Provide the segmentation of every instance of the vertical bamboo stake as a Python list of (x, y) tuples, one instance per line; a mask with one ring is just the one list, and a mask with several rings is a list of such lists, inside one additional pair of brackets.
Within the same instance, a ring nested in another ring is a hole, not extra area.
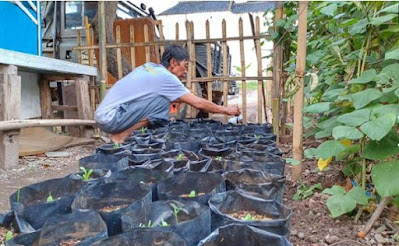
[[(263, 82), (262, 80), (258, 80), (258, 123), (262, 123), (263, 119), (262, 109), (263, 107), (263, 101), (265, 100), (262, 100), (264, 93), (264, 87)], [(262, 59), (260, 47), (260, 42), (259, 38), (256, 38), (255, 43), (256, 52), (258, 68), (258, 77), (262, 77)], [(255, 32), (256, 36), (260, 36), (260, 22), (259, 17), (256, 17), (256, 23)]]
[[(240, 16), (239, 23), (239, 32), (240, 42), (239, 40), (240, 45), (240, 49), (241, 67), (241, 77), (245, 78), (246, 74), (245, 55), (244, 50), (243, 31), (243, 21), (241, 17)], [(242, 120), (245, 125), (247, 122), (247, 100), (246, 85), (246, 81), (244, 78), (242, 81), (242, 110), (243, 118)]]
[[(166, 38), (164, 38), (163, 29), (162, 21), (159, 21), (159, 35), (160, 41), (162, 41)], [(160, 48), (161, 56), (163, 55), (165, 47), (163, 46), (165, 45), (161, 45)]]
[[(80, 30), (77, 30), (77, 45), (80, 46), (82, 45), (81, 36)], [(83, 64), (82, 61), (82, 50), (78, 50), (78, 63)]]
[[(196, 58), (195, 47), (195, 43), (192, 43), (190, 51), (190, 64), (192, 67), (192, 72), (191, 74), (193, 79), (197, 78), (196, 77)], [(192, 92), (196, 95), (200, 97), (202, 97), (202, 95), (197, 95), (197, 83), (199, 82), (192, 82)], [(190, 22), (191, 40), (194, 40), (194, 25), (193, 21)], [(193, 108), (192, 107), (191, 114), (191, 118), (195, 118), (197, 114), (197, 109)]]
[[(223, 57), (223, 77), (226, 78), (228, 77), (228, 57), (227, 50), (226, 31), (226, 23), (225, 19), (223, 19), (222, 24), (222, 35), (223, 39), (222, 43)], [(228, 105), (228, 88), (229, 80), (228, 82), (227, 80), (223, 82), (223, 103), (226, 108)], [(228, 116), (226, 114), (224, 117), (224, 123), (227, 123), (228, 120)]]
[[(183, 104), (178, 104), (177, 114), (177, 118), (180, 119), (182, 118), (181, 113), (182, 108), (181, 105)], [(176, 36), (176, 40), (179, 40), (179, 25), (177, 22), (175, 25)]]
[[(131, 47), (130, 49), (131, 63), (132, 70), (136, 67), (135, 62), (135, 47)], [(132, 25), (130, 25), (130, 43), (133, 44), (134, 44), (135, 40), (134, 33), (134, 26)]]
[[(146, 23), (144, 26), (144, 39), (146, 43), (149, 42), (149, 31), (148, 26)], [(146, 62), (149, 62), (150, 60), (150, 49), (149, 45), (146, 44), (145, 46), (145, 50)]]
[[(210, 33), (209, 20), (206, 20), (206, 40), (207, 38), (206, 48), (207, 56), (206, 54), (207, 60), (207, 77), (210, 78), (212, 77), (212, 64), (211, 45), (208, 41), (210, 38)], [(212, 81), (207, 81), (207, 88), (208, 100), (212, 102), (213, 101), (212, 88)], [(209, 113), (209, 118), (211, 119), (213, 118), (213, 114)]]
[[(121, 79), (123, 75), (122, 74), (122, 61), (121, 52), (121, 48), (117, 48), (117, 61), (118, 75), (118, 79)], [(120, 39), (120, 27), (121, 26), (117, 25), (116, 30), (116, 44), (120, 44), (121, 40)]]
[(174, 39), (179, 40), (179, 23), (176, 23), (175, 26), (176, 34), (176, 38)]
[(100, 77), (100, 101), (102, 101), (105, 95), (106, 90), (107, 76), (107, 65), (106, 50), (105, 46), (106, 42), (105, 19), (105, 2), (101, 1), (100, 1), (98, 5), (99, 11), (98, 9), (99, 17), (99, 46), (100, 66), (101, 70)]
[[(91, 46), (93, 44), (92, 41), (91, 30), (90, 25), (88, 21), (88, 17), (86, 15), (85, 18), (85, 28), (86, 40), (86, 44), (87, 46)], [(92, 111), (93, 112), (95, 112), (95, 90), (94, 88), (90, 88), (90, 103)], [(92, 49), (88, 49), (87, 52), (88, 52), (89, 64), (91, 66), (93, 66), (93, 51)], [(95, 85), (94, 77), (92, 75), (90, 78), (90, 85), (93, 86)]]
[[(280, 118), (279, 120), (280, 114), (280, 99), (281, 93), (280, 88), (281, 84), (282, 62), (282, 58), (283, 48), (281, 44), (276, 44), (275, 42), (274, 46), (273, 59), (273, 67), (274, 67), (273, 71), (272, 94), (272, 112), (273, 116), (272, 119), (273, 131), (277, 138), (276, 141), (279, 142), (279, 138), (280, 132), (279, 133)], [(277, 32), (279, 28), (275, 24), (278, 20), (282, 18), (283, 14), (283, 2), (276, 2), (276, 13), (274, 19), (274, 31)], [(280, 133), (285, 135), (285, 132)]]
[(304, 99), (304, 79), (306, 60), (306, 44), (307, 22), (307, 8), (308, 2), (299, 2), (299, 9), (300, 17), (299, 15), (298, 34), (297, 49), (296, 74), (296, 78), (300, 87), (298, 91), (295, 95), (294, 112), (293, 140), (293, 158), (301, 162), (300, 164), (292, 167), (292, 176), (295, 181), (301, 179), (302, 168), (303, 148), (302, 144), (303, 142), (303, 112), (302, 114)]
[[(189, 21), (187, 20), (185, 24), (186, 24), (187, 50), (190, 52), (192, 44), (191, 35), (191, 25)], [(191, 63), (193, 58), (190, 55), (190, 63), (188, 67), (188, 71), (186, 81), (186, 86), (190, 91), (192, 88), (192, 68)], [(192, 109), (190, 105), (187, 105), (186, 116), (186, 118), (191, 116)]]

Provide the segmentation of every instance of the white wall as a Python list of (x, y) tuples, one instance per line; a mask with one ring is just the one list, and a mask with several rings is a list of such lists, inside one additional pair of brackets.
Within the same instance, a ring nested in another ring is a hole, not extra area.
[(18, 74), (21, 78), (21, 119), (25, 119), (41, 117), (40, 98), (40, 90), (38, 80), (38, 74), (36, 73), (19, 71)]
[[(195, 39), (202, 39), (206, 38), (206, 34), (205, 23), (208, 18), (210, 25), (210, 38), (222, 38), (222, 20), (226, 19), (226, 27), (227, 37), (239, 37), (239, 30), (238, 23), (240, 16), (243, 20), (243, 26), (244, 36), (252, 36), (252, 31), (248, 14), (233, 14), (232, 12), (226, 11), (224, 12), (197, 13), (193, 14), (167, 15), (159, 16), (160, 21), (162, 19), (164, 35), (166, 39), (174, 40), (176, 35), (175, 25), (179, 22), (179, 39), (186, 39), (186, 31), (185, 24), (186, 20), (193, 21), (194, 25), (194, 35)], [(257, 64), (256, 53), (253, 40), (244, 40), (245, 58), (246, 65), (252, 64), (246, 71), (246, 76), (257, 76)], [(240, 56), (240, 50), (239, 41), (228, 41), (227, 43), (230, 48), (230, 53), (232, 57), (232, 68), (230, 72), (240, 74), (233, 66), (241, 67)], [(261, 45), (262, 57), (269, 55), (272, 50), (273, 45), (272, 42), (265, 42), (262, 47)], [(260, 19), (260, 29), (261, 33), (267, 31), (267, 27), (264, 25), (265, 21), (265, 18), (262, 13), (252, 13), (254, 20), (258, 15)], [(271, 63), (271, 58), (266, 59), (262, 59), (262, 67), (265, 71), (267, 65)], [(272, 14), (268, 14), (267, 17), (272, 19)], [(263, 75), (267, 75), (264, 71)]]

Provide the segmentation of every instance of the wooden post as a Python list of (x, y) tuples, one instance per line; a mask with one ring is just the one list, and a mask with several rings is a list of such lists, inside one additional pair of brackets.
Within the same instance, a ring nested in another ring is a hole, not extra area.
[[(263, 121), (263, 113), (262, 115), (263, 102), (265, 101), (263, 97), (264, 95), (264, 89), (263, 80), (258, 80), (258, 123), (262, 123)], [(260, 47), (260, 41), (258, 37), (255, 41), (255, 45), (257, 60), (258, 76), (261, 77), (262, 75), (262, 59)], [(259, 17), (256, 17), (255, 35), (258, 36), (260, 35), (260, 22)]]
[(42, 75), (40, 78), (39, 84), (40, 82), (40, 89), (41, 109), (41, 114), (43, 119), (48, 119), (52, 118), (51, 102), (51, 93), (49, 83), (51, 82), (47, 79), (45, 79)]
[[(190, 50), (189, 49), (190, 55), (190, 64), (188, 65), (192, 66), (191, 71), (192, 71), (191, 74), (193, 80), (195, 80), (196, 76), (196, 58), (195, 47), (195, 43), (192, 43)], [(191, 87), (191, 91), (196, 95), (200, 97), (202, 97), (202, 95), (198, 95), (197, 86), (198, 82), (192, 82)], [(191, 35), (190, 39), (193, 40), (194, 40), (194, 24), (191, 20), (190, 25), (190, 29)], [(196, 108), (192, 107), (191, 112), (190, 118), (195, 118), (197, 114), (198, 113)]]
[[(190, 52), (192, 44), (191, 35), (191, 25), (189, 21), (187, 20), (185, 24), (186, 24), (187, 48), (188, 52)], [(188, 67), (187, 77), (186, 80), (186, 86), (190, 91), (192, 88), (192, 73), (193, 73), (192, 69), (191, 62), (193, 58), (191, 56), (190, 58), (190, 63)], [(186, 119), (188, 117), (191, 117), (192, 107), (189, 105), (187, 105), (186, 115)]]
[[(130, 49), (131, 61), (132, 70), (136, 67), (135, 64), (135, 47), (131, 47)], [(134, 26), (132, 25), (130, 25), (130, 43), (133, 44), (134, 44), (135, 40), (134, 33)]]
[[(207, 42), (206, 44), (206, 48), (207, 56), (206, 54), (207, 60), (207, 77), (210, 78), (212, 77), (212, 61), (211, 46), (210, 42)], [(212, 88), (212, 81), (207, 81), (207, 90), (208, 100), (212, 102), (213, 101)], [(210, 31), (209, 20), (206, 20), (206, 39), (209, 40), (210, 38)], [(209, 118), (211, 119), (213, 118), (213, 114), (209, 113)]]
[(175, 26), (176, 34), (176, 38), (174, 39), (179, 40), (179, 23), (176, 23)]
[[(223, 19), (222, 24), (222, 36), (224, 40), (223, 42), (222, 40), (223, 59), (223, 77), (227, 78), (228, 76), (228, 61), (227, 41), (225, 40), (226, 36), (226, 23), (225, 19)], [(228, 105), (228, 93), (229, 81), (224, 81), (223, 84), (223, 106), (227, 107)], [(226, 114), (224, 117), (224, 123), (227, 123), (228, 120), (228, 116)]]
[(307, 10), (308, 2), (299, 2), (299, 16), (298, 33), (297, 50), (296, 73), (296, 78), (300, 87), (298, 91), (295, 95), (294, 112), (293, 142), (293, 158), (301, 162), (300, 164), (292, 167), (292, 176), (294, 180), (300, 180), (302, 171), (303, 145), (303, 116), (304, 90), (304, 78), (306, 62), (306, 48), (307, 18)]
[[(117, 55), (117, 61), (118, 75), (118, 79), (121, 79), (123, 75), (122, 70), (122, 61), (121, 48), (117, 48), (116, 57)], [(118, 24), (116, 27), (116, 44), (120, 44), (121, 40), (120, 27)]]
[[(160, 41), (162, 41), (166, 38), (164, 38), (163, 29), (163, 25), (161, 19), (159, 22), (158, 28), (159, 26), (159, 37)], [(162, 58), (163, 52), (164, 54), (164, 49), (165, 49), (164, 45), (161, 45), (160, 48), (160, 54)]]
[[(243, 36), (243, 21), (241, 17), (240, 16), (239, 23), (239, 32), (240, 42), (239, 40), (240, 45), (240, 49), (241, 67), (241, 77), (245, 78), (246, 74), (245, 56), (244, 49), (244, 42), (242, 38)], [(243, 116), (242, 121), (245, 125), (247, 122), (247, 100), (246, 95), (247, 97), (246, 90), (246, 81), (244, 78), (242, 81), (242, 114)]]
[(102, 101), (105, 95), (106, 90), (107, 76), (107, 66), (106, 47), (105, 49), (106, 41), (105, 19), (105, 2), (101, 0), (98, 4), (99, 24), (99, 47), (100, 65), (99, 65), (101, 72), (99, 77), (100, 85), (100, 101)]
[[(78, 46), (82, 46), (81, 35), (80, 30), (77, 30), (77, 44)], [(83, 64), (82, 57), (82, 50), (78, 50), (78, 62), (79, 64)]]
[[(147, 24), (145, 24), (144, 27), (144, 40), (145, 42), (149, 42), (149, 29)], [(149, 62), (150, 60), (150, 47), (147, 45), (145, 45), (145, 52), (146, 62)]]
[[(93, 114), (91, 110), (90, 103), (88, 96), (89, 89), (88, 91), (89, 78), (86, 76), (81, 76), (83, 77), (78, 77), (75, 81), (76, 99), (77, 103), (78, 115), (79, 119), (88, 120), (94, 119), (93, 118)], [(87, 131), (86, 130), (84, 126), (81, 126), (81, 132), (82, 136), (87, 137), (91, 137), (89, 132)]]
[[(182, 110), (185, 110), (183, 109), (188, 107), (187, 106), (185, 103), (184, 106), (181, 106), (184, 104), (179, 103), (178, 105), (177, 114), (177, 119), (182, 119)], [(175, 25), (176, 39), (176, 41), (179, 40), (179, 25), (177, 22)]]
[[(91, 46), (93, 44), (92, 41), (93, 36), (92, 34), (92, 30), (88, 21), (88, 17), (86, 15), (85, 17), (85, 28), (86, 40), (86, 44), (87, 46)], [(95, 101), (95, 90), (96, 89), (92, 88), (90, 90), (90, 104), (93, 112), (94, 112), (96, 108)], [(94, 65), (93, 56), (93, 51), (92, 49), (88, 49), (87, 52), (89, 60), (89, 65), (92, 66)], [(96, 78), (92, 77), (90, 79), (90, 85), (93, 86), (95, 85), (95, 79)]]
[[(17, 67), (12, 65), (0, 65), (0, 121), (15, 120), (20, 119), (21, 93), (21, 78), (17, 74)], [(20, 130), (0, 131), (0, 169), (10, 169), (18, 166), (19, 148), (19, 138)]]
[[(273, 131), (277, 138), (276, 141), (279, 142), (279, 138), (280, 132), (279, 133), (280, 118), (279, 120), (280, 114), (280, 98), (281, 94), (280, 89), (281, 84), (282, 62), (282, 47), (281, 43), (278, 44), (274, 43), (273, 62), (273, 70), (272, 95), (272, 112), (273, 116), (272, 119)], [(283, 12), (283, 2), (276, 2), (276, 11), (274, 19), (274, 31), (277, 32), (279, 28), (275, 24), (278, 20), (282, 18)]]

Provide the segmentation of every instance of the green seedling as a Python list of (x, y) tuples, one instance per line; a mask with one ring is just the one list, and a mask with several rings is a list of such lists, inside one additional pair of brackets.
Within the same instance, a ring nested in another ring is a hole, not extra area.
[(253, 216), (249, 213), (241, 220), (249, 221), (253, 221), (254, 220)]
[(78, 175), (76, 176), (79, 176), (83, 181), (87, 181), (89, 180), (92, 173), (93, 173), (93, 169), (88, 170), (84, 167), (80, 167), (80, 171), (81, 170), (83, 171), (83, 175), (76, 174)]
[(148, 128), (146, 127), (142, 127), (140, 130), (140, 131), (142, 134), (146, 133)]
[(195, 190), (193, 190), (189, 193), (188, 197), (196, 197), (197, 195)]
[(13, 237), (13, 232), (12, 231), (8, 231), (5, 236), (5, 240), (6, 242), (12, 239)]
[(260, 135), (254, 134), (254, 138), (257, 139), (259, 139), (263, 136), (261, 135)]
[(178, 224), (178, 213), (180, 212), (180, 208), (179, 208), (174, 204), (172, 204), (174, 216), (175, 218), (175, 223)]
[(176, 160), (180, 161), (183, 160), (184, 154), (179, 154), (176, 158)]
[(161, 226), (164, 227), (170, 226), (170, 224), (166, 222), (162, 219), (161, 222)]
[(220, 161), (222, 161), (222, 156), (217, 156), (216, 155), (215, 160)]
[(119, 148), (120, 146), (120, 144), (118, 143), (114, 143), (113, 148)]
[(17, 192), (17, 199), (16, 197), (18, 204), (20, 201), (20, 197), (21, 189), (18, 189)]
[(156, 225), (154, 222), (153, 224), (151, 220), (149, 220), (147, 224), (148, 225), (146, 225), (142, 223), (139, 224), (139, 227), (142, 228), (151, 228), (156, 226)]
[(313, 195), (315, 189), (322, 190), (322, 186), (321, 183), (317, 183), (317, 184), (310, 186), (312, 187), (307, 187), (303, 182), (298, 188), (296, 193), (294, 194), (293, 199), (294, 200), (302, 200), (307, 198)]
[(55, 200), (53, 198), (50, 191), (48, 198), (47, 196), (47, 202), (51, 202)]

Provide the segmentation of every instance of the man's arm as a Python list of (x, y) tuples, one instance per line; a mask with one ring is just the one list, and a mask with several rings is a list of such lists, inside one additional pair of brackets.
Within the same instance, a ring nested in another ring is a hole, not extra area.
[(240, 114), (240, 109), (236, 106), (230, 106), (226, 107), (217, 105), (212, 102), (205, 99), (199, 97), (190, 92), (186, 94), (178, 99), (200, 110), (210, 113), (218, 113), (228, 115), (232, 115), (236, 116)]

